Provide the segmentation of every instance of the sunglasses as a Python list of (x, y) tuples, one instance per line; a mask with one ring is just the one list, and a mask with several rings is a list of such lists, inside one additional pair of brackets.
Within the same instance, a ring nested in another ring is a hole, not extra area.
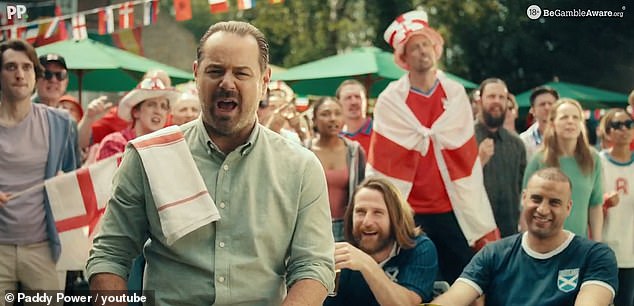
[(609, 122), (609, 127), (613, 129), (622, 129), (620, 128), (625, 127), (628, 129), (632, 129), (630, 128), (634, 127), (634, 121), (632, 120), (628, 120), (624, 121), (615, 121)]
[(44, 79), (49, 80), (49, 81), (53, 79), (54, 76), (58, 81), (62, 81), (66, 79), (68, 76), (67, 71), (51, 72), (53, 71), (45, 70), (44, 73)]

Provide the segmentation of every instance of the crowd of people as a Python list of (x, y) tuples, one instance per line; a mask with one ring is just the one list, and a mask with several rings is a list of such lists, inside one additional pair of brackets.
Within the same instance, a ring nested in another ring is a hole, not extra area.
[[(599, 126), (605, 149), (599, 152), (589, 144), (582, 105), (545, 86), (534, 89), (529, 99), (535, 123), (519, 134), (515, 129), (518, 106), (504, 80), (488, 78), (471, 94), (437, 68), (445, 44), (442, 36), (429, 25), (427, 13), (419, 10), (402, 14), (385, 30), (384, 39), (394, 50), (394, 61), (408, 72), (379, 95), (372, 116), (368, 115), (367, 89), (355, 79), (342, 82), (332, 97), (319, 98), (308, 112), (296, 111), (294, 91), (285, 83), (271, 80), (268, 44), (263, 34), (251, 24), (233, 21), (214, 23), (201, 38), (194, 63), (196, 92), (177, 92), (165, 71), (151, 70), (114, 106), (104, 95), (89, 102), (85, 110), (76, 98), (66, 94), (69, 72), (62, 54), (46, 54), (38, 58), (32, 46), (18, 39), (0, 43), (0, 290), (62, 290), (66, 283), (66, 271), (56, 271), (55, 264), (62, 248), (42, 181), (123, 153), (111, 196), (85, 270), (92, 291), (108, 295), (134, 287), (154, 291), (158, 305), (418, 305), (426, 301), (441, 305), (634, 305), (634, 115), (623, 109), (608, 110)], [(628, 100), (634, 109), (634, 90)]]

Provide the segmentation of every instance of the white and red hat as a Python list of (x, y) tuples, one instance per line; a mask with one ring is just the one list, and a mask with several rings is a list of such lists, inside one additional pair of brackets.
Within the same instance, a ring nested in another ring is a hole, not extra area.
[(287, 85), (284, 81), (276, 80), (278, 81), (270, 81), (268, 85), (269, 96), (270, 95), (274, 93), (272, 92), (277, 92), (281, 93), (284, 99), (288, 102), (292, 101), (295, 97), (295, 94), (291, 87)]
[(408, 65), (400, 58), (404, 51), (404, 47), (409, 39), (410, 38), (415, 35), (424, 35), (434, 43), (434, 49), (437, 61), (441, 57), (443, 49), (444, 41), (441, 35), (434, 29), (429, 26), (428, 21), (428, 16), (426, 12), (422, 10), (415, 10), (403, 14), (397, 17), (384, 32), (384, 40), (395, 49), (394, 56), (396, 64), (405, 70), (409, 70)]
[(181, 95), (180, 92), (171, 87), (166, 87), (160, 79), (156, 77), (150, 77), (142, 80), (137, 86), (137, 87), (129, 92), (120, 100), (118, 108), (118, 116), (127, 121), (132, 121), (132, 117), (131, 110), (138, 104), (148, 99), (163, 97), (167, 99), (172, 106)]

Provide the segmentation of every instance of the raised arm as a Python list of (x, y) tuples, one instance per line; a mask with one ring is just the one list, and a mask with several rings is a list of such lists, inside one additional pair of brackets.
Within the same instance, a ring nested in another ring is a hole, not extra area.
[(104, 115), (114, 104), (107, 102), (107, 96), (100, 96), (89, 103), (87, 107), (86, 112), (84, 116), (78, 124), (78, 139), (79, 147), (83, 149), (90, 146), (90, 141), (92, 134), (92, 124)]

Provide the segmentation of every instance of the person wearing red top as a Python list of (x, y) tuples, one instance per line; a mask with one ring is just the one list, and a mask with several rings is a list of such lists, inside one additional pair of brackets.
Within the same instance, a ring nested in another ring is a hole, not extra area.
[(366, 88), (358, 80), (350, 79), (341, 83), (336, 92), (336, 98), (343, 105), (344, 125), (342, 132), (342, 136), (360, 143), (366, 153), (369, 151), (372, 128), (372, 118), (367, 117), (367, 109), (368, 103), (367, 99)]
[[(100, 96), (89, 103), (85, 111), (85, 115), (82, 121), (78, 122), (78, 140), (80, 148), (86, 148), (94, 144), (99, 144), (105, 136), (111, 133), (120, 131), (128, 127), (129, 122), (121, 118), (118, 114), (118, 108), (112, 103), (108, 101), (106, 96)], [(160, 69), (152, 69), (145, 73), (142, 79), (153, 77), (159, 78), (166, 87), (171, 87), (171, 81), (169, 75), (164, 71)], [(170, 124), (170, 119), (168, 115), (166, 126)]]
[(446, 77), (436, 66), (442, 55), (444, 40), (437, 31), (429, 26), (427, 13), (418, 9), (397, 17), (384, 33), (384, 38), (394, 49), (394, 62), (409, 73), (389, 85), (379, 96), (374, 111), (373, 131), (368, 156), (366, 175), (382, 175), (387, 177), (399, 188), (414, 212), (416, 224), (422, 227), (437, 247), (441, 279), (451, 283), (457, 278), (474, 253), (470, 246), (476, 248), (488, 240), (500, 237), (483, 183), (482, 168), (477, 155), (477, 145), (475, 140), (471, 107), (464, 86)]

